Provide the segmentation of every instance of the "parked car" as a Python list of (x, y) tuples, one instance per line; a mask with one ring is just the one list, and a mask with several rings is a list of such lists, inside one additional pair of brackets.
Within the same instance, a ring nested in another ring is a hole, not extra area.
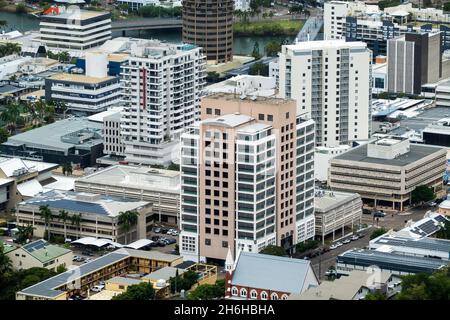
[(339, 241), (336, 243), (337, 248), (338, 247), (339, 247), (343, 245), (343, 243)]
[(371, 210), (367, 209), (363, 209), (362, 213), (365, 214), (370, 214), (373, 212)]
[(153, 232), (156, 233), (161, 233), (161, 228), (157, 228), (153, 229)]
[(70, 299), (67, 300), (82, 300), (84, 299), (80, 296), (78, 295), (74, 295), (68, 298)]
[(354, 235), (351, 237), (351, 241), (354, 241), (359, 239), (359, 236), (358, 235)]
[(91, 252), (89, 251), (84, 251), (83, 250), (82, 255), (91, 256), (95, 255)]
[(163, 234), (167, 234), (168, 230), (169, 229), (163, 228), (161, 228), (161, 233)]
[(347, 244), (351, 242), (352, 241), (348, 238), (342, 241), (343, 244)]
[(77, 257), (78, 258), (74, 261), (81, 262), (85, 261), (85, 258), (83, 257), (79, 257), (81, 256)]
[(334, 244), (333, 244), (328, 248), (331, 250), (333, 250), (337, 248), (338, 246)]
[(373, 217), (380, 218), (382, 218), (386, 216), (386, 214), (382, 211), (376, 211), (373, 213)]
[(103, 290), (105, 287), (104, 285), (100, 285), (100, 284), (95, 286), (90, 290), (94, 292), (99, 292)]
[(74, 255), (72, 261), (78, 261), (79, 257), (80, 256)]
[(157, 246), (163, 247), (167, 244), (162, 240), (158, 240), (160, 241), (156, 242)]
[(84, 263), (87, 263), (92, 261), (92, 259), (90, 258), (86, 258), (88, 259), (85, 259)]
[(150, 238), (152, 239), (150, 240), (154, 241), (158, 241), (160, 237), (158, 236), (154, 236)]

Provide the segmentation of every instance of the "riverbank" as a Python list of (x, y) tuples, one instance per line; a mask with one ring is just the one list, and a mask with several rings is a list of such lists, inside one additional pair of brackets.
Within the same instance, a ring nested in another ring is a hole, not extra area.
[(233, 26), (233, 30), (234, 36), (296, 36), (304, 24), (304, 20), (279, 20), (277, 21), (273, 21), (243, 22), (235, 22)]
[[(12, 13), (16, 14), (17, 13), (18, 15), (16, 5), (12, 4), (5, 4), (7, 5), (0, 6), (0, 12)], [(27, 14), (33, 12), (33, 10), (32, 9), (25, 6), (25, 12), (22, 14)]]

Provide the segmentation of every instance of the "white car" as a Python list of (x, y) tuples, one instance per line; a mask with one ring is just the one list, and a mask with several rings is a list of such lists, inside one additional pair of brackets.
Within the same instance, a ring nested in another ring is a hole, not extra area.
[(333, 250), (337, 248), (338, 246), (334, 244), (333, 244), (328, 248), (331, 250)]
[(351, 237), (351, 240), (354, 241), (359, 239), (360, 238), (356, 235), (355, 235)]
[(347, 244), (351, 242), (351, 240), (350, 239), (346, 239), (342, 241), (343, 244)]
[(100, 284), (95, 286), (90, 290), (94, 292), (99, 292), (103, 290), (105, 287), (104, 285), (100, 285)]
[(343, 243), (339, 241), (339, 243), (338, 241), (335, 245), (338, 247), (342, 246), (343, 244)]

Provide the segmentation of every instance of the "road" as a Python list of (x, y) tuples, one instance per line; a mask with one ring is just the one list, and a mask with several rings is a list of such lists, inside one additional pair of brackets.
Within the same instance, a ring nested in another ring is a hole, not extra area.
[[(311, 261), (313, 268), (321, 281), (325, 278), (325, 273), (330, 267), (335, 265), (337, 256), (348, 250), (355, 248), (364, 248), (368, 246), (371, 233), (377, 228), (381, 228), (397, 230), (404, 228), (407, 221), (410, 220), (417, 221), (422, 219), (427, 211), (433, 208), (429, 207), (421, 207), (417, 208), (414, 208), (404, 213), (399, 214), (389, 215), (383, 218), (379, 218), (378, 222), (373, 220), (372, 215), (363, 214), (362, 219), (363, 224), (373, 225), (369, 228), (362, 232), (365, 236), (355, 241), (353, 241), (338, 248), (325, 253), (319, 257), (312, 258)], [(319, 263), (320, 265), (320, 275), (319, 272)]]
[(240, 67), (227, 72), (226, 73), (227, 76), (235, 76), (244, 74), (248, 74), (251, 66), (257, 62), (260, 62), (264, 64), (268, 64), (273, 60), (278, 59), (275, 57), (264, 57), (260, 59), (259, 60), (244, 64), (244, 65)]

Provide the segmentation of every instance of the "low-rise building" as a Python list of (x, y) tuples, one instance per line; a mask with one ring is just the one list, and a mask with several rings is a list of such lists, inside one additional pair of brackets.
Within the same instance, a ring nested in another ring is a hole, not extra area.
[(450, 107), (450, 80), (438, 84), (435, 89), (435, 100), (436, 106)]
[(97, 158), (103, 155), (102, 124), (93, 122), (85, 118), (68, 118), (9, 137), (7, 142), (0, 145), (0, 153), (5, 155), (34, 160), (60, 164), (67, 163), (80, 166), (82, 168), (94, 165)]
[[(126, 243), (139, 239), (147, 237), (147, 230), (152, 223), (152, 207), (151, 203), (144, 201), (140, 201), (119, 197), (107, 196), (89, 193), (75, 192), (49, 191), (28, 200), (21, 202), (17, 205), (16, 215), (17, 225), (32, 225), (34, 228), (34, 236), (43, 237), (46, 229), (44, 220), (39, 213), (40, 206), (48, 206), (54, 217), (47, 228), (51, 235), (60, 235), (66, 238), (99, 237), (111, 240), (115, 242)], [(121, 212), (134, 211), (139, 212), (137, 224), (126, 233), (119, 225), (118, 220)], [(63, 221), (57, 218), (61, 210), (67, 211), (69, 215), (68, 221)], [(81, 216), (79, 223), (73, 222), (73, 216)]]
[(315, 194), (314, 204), (315, 208), (315, 232), (316, 236), (321, 238), (323, 245), (325, 242), (325, 236), (332, 234), (332, 240), (336, 240), (336, 232), (341, 237), (345, 236), (346, 233), (351, 233), (355, 227), (361, 224), (362, 212), (362, 202), (359, 194), (324, 190), (318, 190)]
[(76, 294), (87, 295), (89, 290), (101, 281), (105, 281), (118, 276), (122, 276), (128, 272), (133, 271), (143, 273), (149, 273), (161, 268), (168, 266), (177, 266), (183, 262), (183, 258), (179, 256), (167, 254), (156, 251), (143, 251), (123, 248), (102, 256), (90, 262), (57, 275), (53, 277), (21, 290), (16, 293), (16, 300), (67, 300), (71, 295)]
[(439, 204), (437, 212), (440, 214), (442, 214), (448, 217), (450, 217), (450, 199), (447, 199), (445, 200)]
[(354, 270), (366, 270), (375, 267), (382, 271), (389, 272), (396, 275), (405, 275), (419, 273), (432, 273), (448, 265), (448, 261), (440, 259), (416, 256), (411, 256), (397, 253), (383, 252), (375, 250), (363, 249), (351, 249), (339, 255), (336, 259), (337, 262), (336, 267), (337, 272), (341, 274), (347, 274)]
[(225, 285), (225, 299), (236, 300), (286, 300), (290, 294), (300, 294), (313, 286), (317, 286), (319, 283), (309, 260), (298, 259), (246, 252), (241, 252), (234, 263), (230, 249), (227, 256), (225, 267), (226, 268)]
[(381, 272), (377, 273), (374, 269), (372, 272), (366, 271), (353, 270), (349, 274), (333, 281), (323, 281), (319, 286), (311, 288), (299, 295), (291, 295), (287, 300), (363, 300), (368, 293), (379, 292), (385, 296), (389, 296), (389, 285), (395, 281), (398, 282), (398, 278), (388, 272)]
[(338, 155), (343, 153), (352, 148), (348, 145), (340, 145), (335, 147), (316, 146), (314, 153), (314, 175), (315, 179), (322, 182), (326, 182), (328, 179), (328, 174), (330, 166), (330, 160)]
[(393, 211), (403, 211), (411, 202), (411, 193), (417, 186), (426, 185), (432, 188), (434, 192), (439, 196), (443, 194), (443, 175), (446, 165), (446, 149), (428, 145), (410, 144), (409, 139), (391, 136), (376, 140), (353, 149), (334, 158), (330, 162), (330, 172), (328, 180), (329, 186), (334, 190), (358, 193), (367, 207), (381, 208)]
[(19, 247), (12, 248), (8, 246), (9, 250), (5, 252), (9, 258), (14, 269), (18, 270), (36, 267), (45, 268), (51, 270), (56, 271), (59, 266), (66, 267), (66, 268), (72, 265), (72, 251), (68, 249), (55, 245), (53, 245), (42, 239), (41, 239)]
[(180, 173), (176, 171), (124, 165), (115, 165), (80, 178), (75, 181), (75, 191), (84, 192), (90, 192), (113, 196), (125, 197), (141, 201), (147, 201), (153, 204), (151, 215), (158, 221), (177, 224), (180, 210)]
[(422, 136), (424, 143), (432, 145), (450, 147), (450, 118), (447, 117), (431, 123), (422, 130)]

